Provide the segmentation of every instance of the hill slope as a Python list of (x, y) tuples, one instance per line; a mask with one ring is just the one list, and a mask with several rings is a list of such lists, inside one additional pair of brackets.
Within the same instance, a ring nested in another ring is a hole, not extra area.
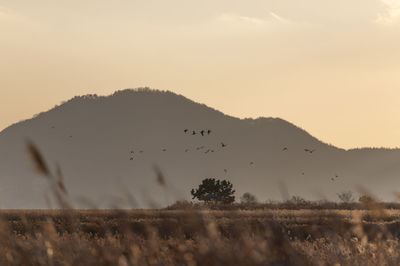
[[(1, 183), (0, 208), (46, 208), (44, 196), (48, 191), (46, 181), (35, 173), (23, 147), (27, 139), (31, 140), (38, 146), (53, 169), (60, 163), (65, 177), (65, 182), (77, 207), (84, 207), (88, 199), (100, 207), (111, 207), (112, 203), (122, 206), (127, 190), (138, 200), (137, 206), (148, 206), (150, 202), (157, 202), (162, 205), (180, 198), (189, 198), (189, 190), (206, 177), (227, 178), (233, 182), (238, 196), (247, 191), (252, 192), (261, 200), (281, 198), (280, 184), (285, 184), (290, 194), (299, 195), (310, 199), (324, 197), (334, 199), (337, 192), (361, 185), (374, 191), (380, 198), (388, 200), (393, 198), (391, 191), (400, 186), (399, 175), (399, 150), (366, 149), (347, 151), (330, 146), (316, 139), (303, 130), (281, 119), (273, 118), (237, 119), (173, 93), (142, 89), (120, 91), (108, 97), (87, 96), (77, 97), (34, 118), (11, 126), (0, 133), (0, 177)], [(160, 187), (156, 182), (154, 167), (160, 168), (167, 178), (167, 187)], [(198, 132), (209, 128), (212, 132), (203, 136)], [(304, 152), (306, 148), (316, 152)], [(186, 127), (190, 131), (184, 134)], [(221, 142), (227, 145), (222, 148)], [(194, 130), (196, 135), (190, 134)]]

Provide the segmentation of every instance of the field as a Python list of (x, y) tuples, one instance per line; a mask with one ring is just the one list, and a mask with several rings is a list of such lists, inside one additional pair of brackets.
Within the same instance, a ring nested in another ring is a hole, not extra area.
[(398, 265), (400, 261), (400, 210), (371, 209), (371, 210), (212, 210), (140, 210), (122, 211), (100, 210), (59, 210), (1, 211), (0, 250), (0, 265)]

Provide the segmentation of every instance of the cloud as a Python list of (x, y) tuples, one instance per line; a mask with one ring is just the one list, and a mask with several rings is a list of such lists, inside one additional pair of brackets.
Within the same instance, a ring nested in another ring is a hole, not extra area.
[(219, 15), (217, 19), (220, 21), (226, 22), (229, 23), (245, 23), (257, 25), (262, 25), (266, 23), (266, 21), (262, 19), (251, 17), (243, 16), (235, 14), (232, 14), (224, 13), (220, 15)]
[(252, 17), (240, 15), (232, 13), (224, 13), (217, 17), (218, 20), (229, 24), (235, 26), (244, 26), (256, 28), (261, 28), (271, 26), (277, 24), (287, 24), (291, 23), (290, 21), (284, 18), (273, 12), (269, 12), (268, 16), (260, 18), (261, 17)]
[(387, 25), (392, 25), (397, 24), (400, 20), (400, 0), (381, 0), (381, 1), (385, 7), (385, 12), (381, 13), (378, 14), (378, 19), (377, 17), (376, 21), (378, 24)]
[(283, 23), (290, 23), (290, 21), (280, 16), (273, 12), (270, 12), (270, 16), (274, 18), (276, 20)]

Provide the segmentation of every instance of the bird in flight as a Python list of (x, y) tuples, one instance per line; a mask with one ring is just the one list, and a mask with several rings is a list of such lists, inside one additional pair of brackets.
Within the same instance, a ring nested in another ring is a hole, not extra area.
[(221, 141), (221, 146), (224, 147), (228, 146), (222, 142)]
[(304, 149), (304, 151), (309, 153), (311, 154), (316, 150), (314, 149), (312, 150), (308, 149)]
[(134, 151), (133, 150), (129, 153), (134, 154)]
[(200, 150), (204, 148), (204, 146), (199, 146), (201, 147), (197, 147), (196, 150)]
[(304, 171), (303, 173), (302, 171), (302, 175), (305, 175)]
[(190, 149), (185, 149), (185, 152), (188, 152), (189, 150)]
[(192, 135), (196, 135), (196, 132), (194, 131), (192, 131)]
[(250, 165), (254, 165), (254, 162), (250, 162)]
[(209, 150), (205, 151), (206, 154), (210, 152), (212, 150), (208, 149)]
[(163, 152), (167, 151), (167, 149), (163, 148), (165, 149), (162, 149)]
[(132, 157), (130, 157), (131, 162), (134, 158)]
[(188, 129), (184, 129), (184, 130), (185, 135), (188, 131)]
[(287, 151), (289, 149), (286, 147), (284, 147), (282, 151)]
[(205, 131), (203, 130), (199, 132), (202, 134), (200, 135), (204, 136)]
[(210, 135), (212, 131), (211, 130), (207, 130), (207, 134)]

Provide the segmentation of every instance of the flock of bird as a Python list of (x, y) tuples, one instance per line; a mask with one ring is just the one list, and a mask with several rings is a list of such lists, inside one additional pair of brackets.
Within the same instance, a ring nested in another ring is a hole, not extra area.
[[(206, 136), (211, 134), (212, 130), (209, 129), (196, 131), (197, 130), (190, 130), (186, 128), (186, 129), (183, 130), (184, 134), (193, 135), (191, 136), (197, 135)], [(204, 154), (213, 153), (215, 152), (215, 149), (209, 148), (207, 148), (203, 145), (195, 148), (196, 151), (204, 151)], [(309, 154), (313, 154), (317, 150), (315, 149), (304, 148), (304, 152)], [(222, 148), (226, 148), (228, 146), (225, 142), (220, 142), (218, 146), (218, 147)], [(335, 174), (336, 175), (329, 180), (334, 181), (339, 178), (339, 174)], [(131, 150), (131, 154), (130, 161), (134, 160), (134, 155), (135, 151)], [(289, 149), (288, 147), (283, 147), (282, 152), (286, 152), (290, 150)], [(223, 170), (226, 175), (228, 173), (228, 169), (224, 168)], [(186, 153), (190, 151), (190, 150), (191, 149), (187, 148), (183, 151)], [(164, 148), (160, 150), (163, 152), (167, 152), (167, 148)], [(251, 167), (255, 164), (252, 160), (249, 164)], [(145, 151), (141, 150), (140, 149), (139, 153), (143, 153)], [(304, 176), (305, 174), (304, 172), (300, 173)]]
[[(185, 134), (196, 135), (198, 134), (202, 136), (210, 135), (213, 132), (210, 129), (197, 131), (193, 130), (185, 129), (183, 131)], [(204, 154), (213, 153), (215, 152), (215, 149), (210, 148), (206, 149), (207, 148), (203, 145), (201, 146), (195, 147), (196, 152), (197, 151), (201, 151), (205, 149)], [(218, 143), (218, 147), (225, 148), (227, 147), (227, 144), (223, 142)], [(134, 160), (134, 155), (135, 153), (132, 149), (130, 152), (130, 159), (131, 161)], [(162, 148), (161, 150), (162, 152), (166, 152), (167, 150), (166, 148)], [(189, 152), (190, 150), (191, 149), (187, 148), (185, 149), (185, 153)], [(140, 149), (139, 153), (143, 153), (145, 151), (141, 150)]]
[[(186, 129), (183, 130), (184, 134), (189, 134), (193, 136), (196, 135), (206, 136), (211, 134), (213, 130), (207, 129), (198, 131), (194, 130), (190, 130), (186, 128)], [(315, 149), (310, 149), (306, 148), (305, 147), (304, 152), (311, 154), (312, 154), (317, 150)], [(134, 150), (131, 150), (129, 160), (132, 161), (134, 160), (135, 152)], [(339, 174), (335, 174), (335, 176), (330, 178), (331, 181), (334, 182), (339, 178)], [(210, 153), (214, 153), (216, 151), (213, 149), (208, 149), (203, 152), (206, 154)], [(206, 148), (204, 145), (195, 148), (197, 152), (198, 151), (204, 150)], [(218, 146), (222, 148), (226, 148), (227, 144), (223, 142), (220, 142)], [(284, 147), (281, 151), (285, 152), (289, 151), (289, 147)], [(162, 152), (167, 152), (167, 148), (162, 148), (164, 149), (161, 149)], [(144, 151), (139, 149), (138, 153), (140, 154), (144, 153)], [(255, 165), (253, 161), (252, 161), (248, 164), (251, 166)], [(186, 153), (190, 151), (191, 150), (187, 148), (186, 147), (185, 152)], [(224, 173), (227, 174), (229, 170), (225, 169), (224, 168)], [(50, 128), (55, 129), (55, 125)], [(302, 171), (301, 175), (305, 175), (304, 171), (303, 173)], [(69, 135), (69, 138), (72, 138), (72, 135)]]
[[(200, 131), (185, 129), (183, 130), (184, 134), (189, 134), (193, 136), (195, 135), (199, 135), (203, 136), (210, 135), (212, 132), (213, 131), (209, 129), (203, 130), (198, 130)], [(201, 146), (195, 147), (195, 150), (198, 151), (203, 151), (204, 149), (204, 154), (212, 153), (216, 152), (214, 148), (207, 148), (203, 145)], [(129, 160), (132, 161), (133, 161), (135, 157), (134, 156), (135, 152), (132, 150), (131, 149)], [(218, 143), (218, 147), (225, 148), (227, 147), (227, 144), (223, 142)], [(163, 152), (167, 152), (167, 150), (166, 148), (162, 148), (161, 151)], [(185, 149), (185, 153), (189, 152), (190, 150), (191, 149), (187, 148)], [(140, 149), (139, 153), (143, 153), (145, 151), (141, 150)]]
[(210, 135), (212, 131), (210, 129), (204, 130), (200, 130), (202, 131), (197, 132), (194, 130), (184, 129), (184, 133), (186, 134), (190, 133), (191, 130), (191, 135), (202, 134), (200, 135), (204, 136), (207, 135), (205, 134)]
[[(189, 134), (193, 136), (196, 135), (206, 136), (211, 134), (213, 130), (207, 129), (203, 129), (198, 131), (185, 128), (184, 131), (183, 129), (184, 134)], [(304, 148), (304, 152), (311, 154), (312, 154), (317, 150), (315, 149), (314, 149)], [(131, 149), (129, 160), (132, 161), (134, 160), (135, 151)], [(205, 154), (211, 153), (215, 153), (215, 149), (211, 149), (209, 148), (204, 151)], [(330, 178), (331, 181), (334, 182), (339, 178), (339, 174), (335, 174), (335, 176)], [(202, 146), (196, 147), (196, 151), (200, 151), (205, 149), (206, 148), (203, 144)], [(226, 148), (227, 144), (223, 142), (220, 142), (218, 146), (222, 148)], [(284, 152), (289, 151), (289, 147), (285, 147), (281, 150)], [(167, 152), (167, 148), (164, 148), (160, 150), (163, 152)], [(190, 150), (189, 148), (185, 148), (185, 153), (189, 152)], [(138, 153), (140, 154), (144, 153), (144, 151), (139, 149)], [(249, 164), (251, 166), (255, 165), (253, 161), (252, 160)], [(224, 168), (224, 173), (227, 174), (228, 170)], [(55, 125), (50, 128), (55, 129)], [(303, 173), (302, 171), (301, 175), (305, 175), (304, 171)], [(72, 135), (69, 135), (69, 138), (72, 138)]]
[[(312, 154), (317, 150), (315, 149), (310, 149), (306, 148), (305, 147), (304, 152), (311, 154)], [(336, 173), (335, 176), (330, 178), (330, 179), (332, 182), (336, 181), (339, 177), (338, 173), (337, 175)], [(288, 147), (285, 147), (281, 150), (283, 151), (287, 151), (289, 150)], [(300, 173), (304, 176), (305, 174), (304, 172)]]

